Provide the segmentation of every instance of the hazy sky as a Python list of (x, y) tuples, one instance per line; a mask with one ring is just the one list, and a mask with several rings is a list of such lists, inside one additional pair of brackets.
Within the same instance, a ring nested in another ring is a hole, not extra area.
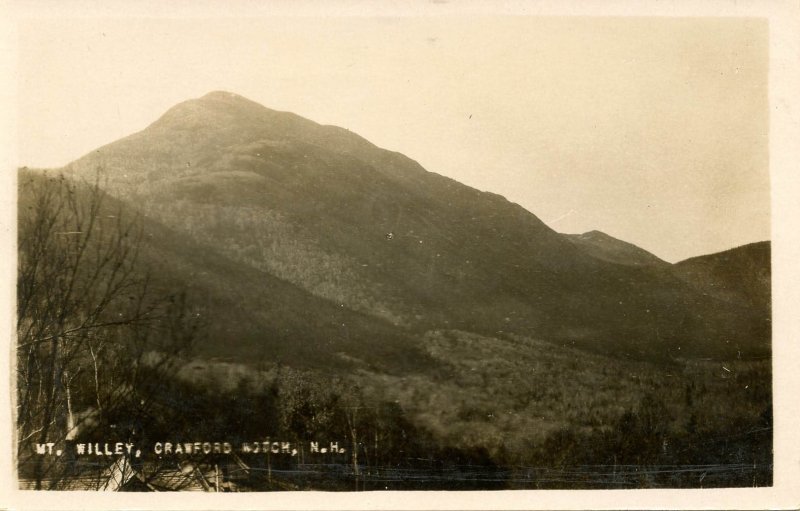
[(218, 89), (235, 92), (274, 109), (291, 111), (318, 122), (343, 126), (386, 148), (402, 152), (431, 170), (517, 202), (560, 232), (581, 232), (596, 229), (639, 245), (670, 261), (770, 238), (769, 201), (767, 70), (767, 22), (755, 19), (714, 18), (554, 18), (480, 17), (463, 18), (319, 18), (192, 20), (78, 20), (29, 22), (19, 32), (18, 130), (20, 165), (58, 167), (104, 144), (146, 127), (174, 104)]

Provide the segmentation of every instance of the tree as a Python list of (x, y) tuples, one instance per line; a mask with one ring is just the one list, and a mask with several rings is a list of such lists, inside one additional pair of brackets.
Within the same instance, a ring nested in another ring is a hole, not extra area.
[[(53, 470), (35, 450), (35, 444), (58, 443), (72, 438), (87, 424), (102, 425), (112, 422), (114, 411), (135, 402), (145, 406), (143, 377), (159, 374), (190, 344), (194, 334), (184, 300), (174, 297), (168, 300), (156, 299), (150, 289), (150, 279), (140, 263), (143, 230), (137, 217), (128, 218), (121, 204), (116, 203), (101, 190), (99, 174), (93, 183), (78, 183), (64, 177), (23, 171), (19, 176), (18, 270), (17, 291), (17, 388), (16, 421), (20, 474), (29, 470), (39, 490), (47, 472)], [(76, 407), (93, 409), (93, 413), (77, 413)]]

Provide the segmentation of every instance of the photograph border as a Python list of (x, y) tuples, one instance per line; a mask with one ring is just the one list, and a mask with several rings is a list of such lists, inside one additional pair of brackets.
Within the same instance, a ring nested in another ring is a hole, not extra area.
[[(682, 1), (495, 1), (491, 2), (438, 0), (403, 2), (383, 0), (368, 3), (354, 0), (320, 1), (202, 1), (191, 4), (148, 1), (139, 2), (78, 0), (30, 2), (19, 0), (0, 5), (0, 76), (5, 77), (0, 91), (5, 123), (0, 130), (0, 160), (3, 164), (0, 227), (4, 240), (0, 262), (5, 279), (0, 296), (0, 307), (4, 312), (1, 334), (8, 340), (7, 349), (0, 350), (0, 430), (5, 454), (0, 466), (0, 508), (19, 509), (296, 509), (773, 509), (800, 509), (800, 443), (796, 432), (800, 430), (800, 377), (796, 368), (800, 367), (800, 271), (800, 229), (798, 201), (800, 194), (800, 94), (800, 3), (787, 0), (742, 2), (714, 0), (700, 2)], [(111, 494), (99, 492), (41, 492), (18, 490), (13, 463), (13, 383), (16, 253), (16, 174), (17, 59), (17, 25), (21, 20), (81, 18), (244, 18), (280, 16), (483, 16), (487, 15), (542, 16), (574, 16), (751, 17), (766, 18), (769, 23), (769, 48), (770, 162), (772, 226), (773, 332), (774, 485), (768, 488), (665, 490), (513, 490), (478, 492), (399, 492), (332, 493), (311, 491), (248, 494)]]

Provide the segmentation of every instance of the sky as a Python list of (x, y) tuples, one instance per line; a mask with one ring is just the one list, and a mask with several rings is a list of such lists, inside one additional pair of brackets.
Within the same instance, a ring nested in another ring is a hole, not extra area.
[(107, 19), (31, 20), (18, 27), (17, 130), (19, 164), (34, 167), (59, 167), (100, 146), (144, 128), (174, 104), (218, 89), (234, 92), (276, 110), (290, 111), (315, 121), (345, 127), (384, 148), (402, 152), (428, 169), (482, 190), (498, 193), (530, 210), (556, 231), (570, 233), (600, 230), (648, 250), (671, 262), (770, 238), (768, 36), (766, 20), (753, 18), (618, 18), (499, 16), (170, 19)]

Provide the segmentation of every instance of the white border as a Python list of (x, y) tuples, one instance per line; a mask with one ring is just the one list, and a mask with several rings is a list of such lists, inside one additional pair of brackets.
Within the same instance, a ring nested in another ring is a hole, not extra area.
[(1, 288), (0, 310), (11, 313), (0, 320), (1, 338), (11, 340), (13, 332), (16, 221), (14, 202), (16, 167), (14, 118), (16, 114), (16, 21), (26, 18), (117, 17), (165, 18), (204, 18), (286, 16), (458, 16), (494, 14), (568, 16), (719, 16), (768, 18), (770, 38), (770, 149), (772, 196), (772, 217), (774, 341), (775, 468), (773, 488), (709, 490), (605, 490), (464, 492), (271, 493), (255, 494), (108, 494), (89, 492), (27, 492), (17, 490), (12, 475), (11, 405), (8, 400), (10, 342), (0, 349), (0, 451), (0, 508), (25, 509), (289, 509), (639, 509), (800, 509), (800, 448), (796, 431), (800, 431), (800, 389), (798, 340), (800, 336), (800, 279), (797, 274), (800, 258), (800, 234), (797, 218), (800, 189), (798, 170), (800, 135), (800, 2), (787, 0), (765, 1), (680, 1), (676, 0), (554, 1), (421, 1), (377, 0), (372, 2), (351, 0), (196, 1), (192, 2), (60, 0), (21, 1), (0, 3), (0, 75), (4, 81), (0, 90), (4, 126), (0, 131), (0, 161), (3, 165), (0, 231), (5, 238), (0, 269), (11, 285)]

